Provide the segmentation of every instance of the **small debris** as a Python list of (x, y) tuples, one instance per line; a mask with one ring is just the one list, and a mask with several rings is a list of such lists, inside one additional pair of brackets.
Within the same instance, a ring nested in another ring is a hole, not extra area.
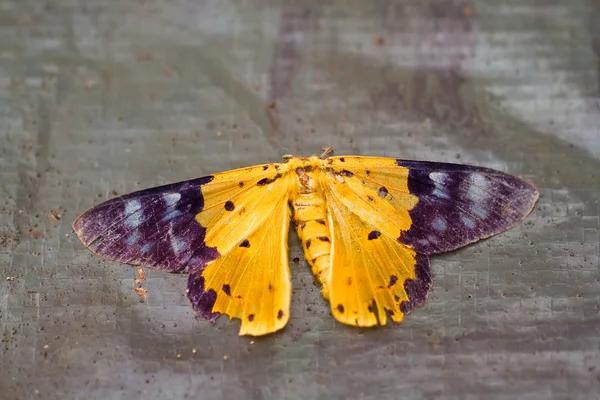
[(141, 52), (137, 54), (137, 57), (136, 57), (138, 61), (149, 61), (153, 60), (153, 56), (152, 53), (148, 52)]
[(6, 279), (6, 281), (14, 281), (14, 277), (12, 276), (7, 276)]
[(62, 213), (60, 209), (55, 209), (57, 210), (51, 210), (49, 214), (49, 218), (54, 222), (58, 222), (60, 221), (62, 217)]
[(137, 285), (141, 285), (143, 283), (141, 282), (145, 280), (145, 273), (144, 269), (140, 267), (140, 268), (137, 269), (137, 277), (135, 281), (135, 282)]
[(34, 239), (39, 239), (39, 238), (44, 236), (44, 233), (41, 231), (36, 230), (32, 229), (31, 228), (29, 232)]
[(148, 292), (149, 291), (143, 288), (137, 287), (133, 290), (141, 297), (145, 297), (147, 294)]
[(229, 356), (228, 355), (224, 355), (223, 358), (223, 360), (228, 360)]

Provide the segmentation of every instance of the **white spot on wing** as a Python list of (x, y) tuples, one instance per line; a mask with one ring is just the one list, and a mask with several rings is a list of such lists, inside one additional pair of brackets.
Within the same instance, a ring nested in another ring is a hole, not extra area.
[(446, 229), (447, 225), (446, 221), (445, 219), (441, 217), (437, 217), (432, 223), (433, 228), (439, 231), (442, 231)]
[(478, 204), (474, 204), (471, 206), (471, 210), (473, 213), (474, 214), (482, 219), (484, 219), (488, 217), (488, 212), (484, 207), (484, 205)]
[(188, 247), (188, 243), (182, 238), (180, 238), (173, 234), (172, 227), (169, 230), (170, 243), (174, 253), (178, 254), (184, 250)]
[(444, 185), (448, 177), (448, 173), (438, 172), (433, 172), (429, 174), (429, 178), (434, 182), (434, 189), (431, 193), (436, 197), (448, 199), (450, 197)]
[(128, 226), (133, 228), (137, 228), (141, 224), (142, 220), (141, 202), (138, 200), (131, 200), (126, 203), (125, 208), (125, 213), (127, 217), (124, 223)]
[(477, 202), (485, 201), (489, 196), (488, 187), (489, 189), (489, 183), (487, 179), (484, 175), (478, 174), (470, 174), (465, 184), (467, 185), (467, 197), (471, 200)]
[(127, 245), (131, 246), (133, 245), (140, 239), (141, 235), (139, 231), (137, 230), (135, 230), (127, 237), (126, 241)]
[(171, 210), (165, 213), (162, 219), (163, 221), (167, 221), (179, 216), (183, 214), (180, 210), (174, 209)]
[(434, 196), (447, 199), (450, 197), (449, 195), (442, 186), (436, 183), (435, 186), (435, 188), (432, 193)]
[(181, 194), (179, 193), (169, 193), (163, 195), (163, 199), (167, 206), (172, 206), (176, 204), (181, 198)]
[(447, 173), (439, 172), (433, 172), (429, 174), (430, 179), (435, 182), (442, 184), (444, 184), (447, 178), (448, 178), (448, 174)]
[(475, 221), (471, 218), (463, 216), (462, 215), (461, 219), (464, 225), (468, 227), (469, 228), (475, 228)]

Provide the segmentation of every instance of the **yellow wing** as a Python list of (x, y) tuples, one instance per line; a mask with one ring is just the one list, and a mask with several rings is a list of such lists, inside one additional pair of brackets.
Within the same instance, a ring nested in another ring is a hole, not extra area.
[(329, 195), (328, 200), (329, 226), (331, 227), (332, 246), (330, 275), (328, 285), (332, 312), (337, 321), (356, 326), (373, 326), (378, 324), (385, 325), (388, 316), (395, 322), (400, 322), (412, 301), (404, 282), (411, 281), (427, 290), (431, 282), (428, 258), (399, 243), (397, 239), (360, 218), (334, 195)]
[[(241, 320), (240, 335), (262, 335), (274, 332), (284, 327), (288, 321), (291, 293), (291, 281), (288, 260), (287, 242), (290, 216), (288, 201), (288, 186), (286, 166), (276, 164), (269, 166), (261, 166), (214, 175), (214, 180), (202, 188), (205, 200), (205, 208), (195, 219), (206, 228), (205, 245), (216, 248), (221, 256), (211, 263), (198, 275), (189, 276), (188, 296), (199, 313), (206, 315), (208, 311), (202, 296), (214, 301), (210, 313), (222, 313)], [(198, 290), (198, 280), (202, 280), (202, 289)], [(264, 174), (270, 167), (271, 173)]]
[(398, 323), (404, 314), (422, 304), (426, 299), (431, 283), (428, 254), (449, 251), (508, 229), (523, 219), (530, 211), (538, 196), (537, 190), (526, 182), (512, 175), (486, 168), (465, 165), (371, 157), (332, 157), (325, 161), (325, 183), (323, 187), (327, 200), (331, 234), (333, 239), (329, 281), (330, 297), (333, 314), (338, 320), (352, 325), (369, 326), (386, 323), (386, 314)]
[(390, 161), (386, 159), (364, 159), (357, 157), (343, 157), (341, 161), (333, 157), (327, 160), (331, 168), (326, 175), (328, 184), (325, 190), (332, 241), (331, 266), (329, 280), (330, 303), (334, 317), (339, 321), (351, 325), (368, 327), (380, 324), (385, 326), (388, 316), (395, 322), (400, 322), (411, 301), (404, 282), (416, 282), (428, 288), (430, 283), (429, 266), (427, 256), (421, 257), (413, 250), (398, 242), (399, 231), (410, 228), (411, 220), (408, 212), (417, 201), (407, 189), (407, 177), (400, 171), (386, 179), (385, 174), (389, 175)]

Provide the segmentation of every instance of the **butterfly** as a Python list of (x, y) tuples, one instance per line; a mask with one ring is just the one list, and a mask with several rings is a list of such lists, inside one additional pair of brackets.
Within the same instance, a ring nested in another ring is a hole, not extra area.
[(402, 321), (403, 316), (425, 302), (432, 283), (429, 255), (453, 250), (511, 228), (527, 216), (538, 198), (537, 189), (520, 178), (492, 169), (457, 164), (362, 156), (327, 157), (327, 153), (306, 158), (285, 156), (283, 162), (253, 166), (139, 191), (106, 201), (86, 211), (73, 222), (73, 229), (84, 245), (101, 257), (123, 263), (145, 266), (168, 272), (189, 274), (186, 293), (197, 315), (213, 322), (221, 313), (241, 320), (240, 335), (265, 335), (284, 328), (290, 317), (291, 283), (287, 240), (290, 221), (294, 221), (305, 255), (336, 320), (348, 325), (367, 327)]

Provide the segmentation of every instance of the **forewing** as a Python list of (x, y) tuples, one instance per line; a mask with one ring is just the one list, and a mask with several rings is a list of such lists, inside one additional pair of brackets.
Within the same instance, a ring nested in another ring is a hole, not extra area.
[[(284, 164), (270, 164), (236, 170), (192, 180), (136, 192), (107, 201), (87, 211), (77, 218), (72, 226), (82, 242), (94, 252), (104, 258), (130, 264), (147, 266), (171, 272), (190, 272), (189, 294), (195, 309), (201, 316), (213, 319), (222, 311), (219, 292), (206, 296), (198, 290), (202, 272), (208, 264), (216, 260), (215, 265), (224, 265), (217, 278), (229, 268), (243, 273), (233, 267), (243, 259), (239, 245), (252, 236), (265, 247), (281, 236), (281, 223), (275, 224), (273, 218), (283, 217), (281, 203), (288, 196), (287, 172)], [(279, 256), (271, 256), (271, 250), (256, 255), (246, 263), (248, 268), (261, 267), (257, 283), (251, 287), (261, 289), (261, 273), (267, 272), (280, 283), (279, 295), (283, 297), (288, 286), (282, 282), (289, 278), (287, 259), (281, 264)], [(286, 241), (272, 248), (286, 251)], [(272, 301), (283, 308), (287, 303), (280, 301)], [(238, 308), (230, 308), (236, 317)], [(248, 296), (244, 301), (256, 301)], [(257, 240), (261, 235), (268, 239)], [(286, 316), (289, 310), (282, 308)], [(285, 321), (282, 316), (277, 322)], [(216, 301), (219, 306), (213, 310)], [(291, 293), (287, 290), (288, 301)]]
[(406, 161), (385, 158), (345, 156), (329, 158), (323, 162), (325, 179), (323, 189), (326, 196), (331, 233), (333, 240), (329, 281), (332, 312), (339, 321), (352, 325), (371, 326), (378, 322), (384, 324), (388, 314), (394, 321), (400, 321), (403, 314), (423, 303), (430, 288), (431, 278), (427, 254), (448, 251), (508, 229), (524, 218), (530, 211), (538, 196), (537, 190), (523, 180), (495, 170), (454, 164)]
[(205, 264), (219, 257), (218, 251), (205, 245), (206, 227), (200, 225), (196, 220), (196, 215), (202, 212), (205, 206), (205, 197), (202, 189), (213, 180), (215, 176), (207, 176), (202, 178), (139, 191), (104, 202), (88, 210), (78, 217), (73, 224), (73, 229), (80, 239), (90, 250), (106, 259), (137, 265), (142, 265), (171, 272), (186, 272), (190, 270), (203, 268)]
[(352, 201), (362, 206), (352, 208), (360, 217), (381, 228), (418, 252), (429, 254), (448, 251), (507, 230), (518, 223), (530, 212), (538, 197), (538, 191), (525, 181), (514, 176), (491, 169), (457, 164), (401, 160), (373, 157), (335, 157), (328, 159), (330, 181), (342, 182), (332, 189), (332, 194), (347, 204)]

